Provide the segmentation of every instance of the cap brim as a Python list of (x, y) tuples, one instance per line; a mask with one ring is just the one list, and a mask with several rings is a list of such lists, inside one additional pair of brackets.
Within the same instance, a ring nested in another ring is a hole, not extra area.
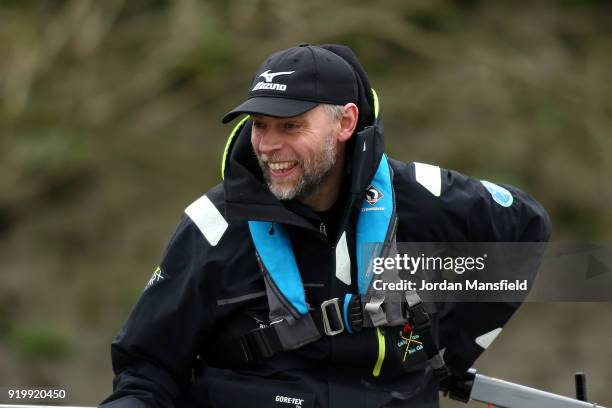
[(225, 115), (222, 120), (222, 123), (227, 123), (244, 113), (253, 114), (257, 114), (281, 118), (293, 117), (301, 114), (319, 105), (319, 102), (305, 101), (285, 98), (265, 97), (254, 97), (247, 100)]

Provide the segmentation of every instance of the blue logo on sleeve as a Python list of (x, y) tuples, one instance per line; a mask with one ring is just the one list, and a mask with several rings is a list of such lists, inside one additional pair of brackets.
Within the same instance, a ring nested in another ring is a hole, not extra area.
[(499, 204), (504, 207), (510, 207), (513, 202), (513, 197), (511, 193), (507, 189), (485, 180), (481, 180), (481, 182), (486, 189), (488, 190), (495, 202)]

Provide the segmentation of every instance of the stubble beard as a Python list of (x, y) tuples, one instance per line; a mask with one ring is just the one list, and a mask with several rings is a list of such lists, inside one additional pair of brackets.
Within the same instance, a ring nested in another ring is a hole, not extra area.
[[(274, 196), (280, 200), (303, 199), (309, 196), (315, 192), (332, 171), (337, 161), (337, 148), (335, 135), (331, 134), (325, 139), (322, 148), (312, 156), (304, 159), (298, 159), (297, 166), (302, 169), (302, 173), (297, 181), (288, 186), (283, 183), (274, 182), (266, 165), (259, 156), (258, 161), (263, 173), (267, 186)], [(280, 161), (284, 159), (279, 157), (269, 156), (267, 161)]]

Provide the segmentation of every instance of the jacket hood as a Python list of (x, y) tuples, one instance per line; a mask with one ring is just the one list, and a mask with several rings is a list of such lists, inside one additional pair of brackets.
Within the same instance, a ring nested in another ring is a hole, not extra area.
[[(251, 144), (251, 121), (248, 116), (238, 123), (230, 135), (226, 145), (222, 165), (223, 184), (225, 193), (225, 213), (227, 220), (248, 220), (269, 221), (308, 227), (312, 226), (307, 220), (286, 207), (287, 202), (278, 200), (268, 189)], [(375, 90), (370, 90), (374, 103), (373, 122), (353, 134), (347, 145), (346, 170), (347, 175), (344, 182), (350, 181), (349, 202), (351, 206), (360, 203), (375, 173), (384, 151), (383, 126)]]

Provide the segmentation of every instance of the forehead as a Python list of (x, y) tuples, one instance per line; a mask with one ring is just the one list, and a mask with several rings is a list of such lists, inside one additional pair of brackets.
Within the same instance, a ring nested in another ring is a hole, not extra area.
[(319, 119), (326, 114), (323, 105), (317, 105), (316, 107), (302, 114), (296, 116), (283, 118), (276, 117), (259, 114), (251, 114), (251, 117), (256, 120), (263, 121), (275, 122), (276, 121), (280, 122), (289, 121), (311, 121)]

